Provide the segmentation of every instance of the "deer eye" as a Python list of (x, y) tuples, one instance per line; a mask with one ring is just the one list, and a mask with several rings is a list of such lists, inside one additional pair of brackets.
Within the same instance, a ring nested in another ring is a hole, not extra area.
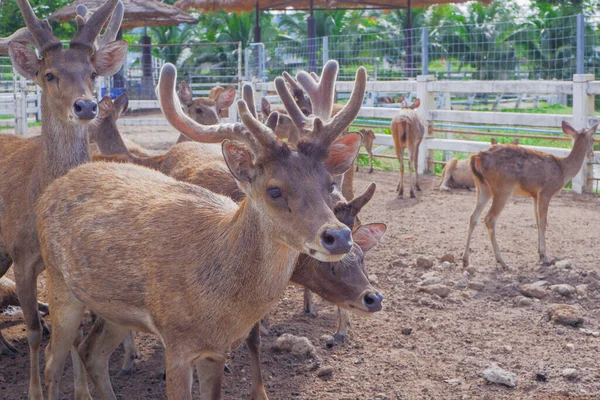
[(50, 73), (46, 73), (48, 74), (45, 74), (45, 76), (47, 80), (47, 81), (51, 81), (55, 79), (55, 78), (54, 74)]
[(97, 78), (98, 74), (95, 72), (94, 71), (91, 75), (91, 79), (94, 80)]
[(197, 114), (202, 114), (203, 112), (204, 111), (200, 108), (197, 108), (196, 111)]
[(329, 189), (329, 193), (331, 193), (335, 190), (336, 186), (335, 182), (332, 182), (330, 185)]
[(277, 199), (281, 197), (282, 195), (282, 194), (281, 190), (277, 187), (271, 187), (267, 189), (268, 194), (271, 199)]

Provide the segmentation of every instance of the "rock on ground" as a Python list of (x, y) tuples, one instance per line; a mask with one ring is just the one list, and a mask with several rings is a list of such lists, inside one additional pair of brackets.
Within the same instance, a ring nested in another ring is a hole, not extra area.
[(429, 268), (433, 267), (433, 261), (430, 259), (424, 256), (418, 256), (416, 262), (417, 267), (422, 268)]
[(567, 259), (567, 260), (556, 261), (555, 265), (557, 268), (566, 269), (570, 269), (572, 266), (572, 260)]
[(550, 286), (550, 289), (555, 293), (565, 297), (568, 297), (574, 294), (576, 290), (573, 286), (566, 284), (557, 284), (559, 285), (554, 285)]
[(563, 304), (552, 304), (548, 306), (548, 315), (550, 319), (556, 323), (572, 326), (580, 326), (584, 323), (584, 319), (580, 311), (577, 307), (571, 305)]
[(505, 370), (495, 365), (493, 365), (483, 371), (483, 377), (488, 381), (494, 383), (505, 385), (512, 388), (516, 387), (517, 383), (517, 374)]
[(516, 296), (514, 300), (514, 305), (517, 307), (528, 307), (532, 305), (533, 304), (533, 300), (530, 298), (522, 296)]
[(323, 367), (318, 370), (317, 369), (316, 375), (319, 377), (323, 378), (331, 376), (333, 373), (333, 368), (331, 367)]
[(450, 294), (451, 290), (450, 288), (442, 284), (437, 283), (439, 284), (435, 284), (427, 286), (423, 286), (419, 287), (419, 291), (422, 291), (429, 294), (436, 295), (442, 298), (446, 298)]
[(579, 374), (578, 370), (574, 368), (567, 368), (562, 371), (562, 376), (567, 379), (572, 380), (578, 378)]
[(278, 338), (273, 346), (274, 351), (289, 352), (293, 355), (300, 358), (311, 358), (315, 356), (315, 348), (307, 337), (300, 337), (290, 334), (283, 334)]
[(533, 283), (521, 285), (520, 290), (523, 295), (540, 299), (544, 298), (547, 294), (547, 287), (548, 281), (538, 281)]
[(444, 262), (453, 263), (451, 264), (455, 263), (455, 258), (453, 254), (452, 253), (448, 253), (441, 257), (440, 262)]

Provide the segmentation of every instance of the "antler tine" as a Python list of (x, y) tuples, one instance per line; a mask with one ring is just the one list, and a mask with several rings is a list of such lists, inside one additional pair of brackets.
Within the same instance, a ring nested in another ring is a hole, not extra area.
[(310, 127), (309, 120), (302, 112), (295, 101), (286, 84), (283, 78), (277, 77), (275, 80), (275, 84), (277, 92), (293, 123), (301, 134), (302, 135), (310, 132), (309, 127)]
[(95, 50), (95, 41), (102, 28), (110, 17), (119, 0), (107, 0), (87, 21), (79, 15), (76, 17), (78, 26), (78, 31), (72, 39), (70, 43), (71, 46), (81, 46), (86, 47), (93, 51)]
[(49, 50), (56, 47), (62, 47), (61, 43), (53, 34), (52, 29), (47, 20), (41, 20), (37, 18), (31, 6), (27, 0), (18, 0), (18, 5), (35, 44), (35, 47), (43, 54)]
[(288, 72), (284, 71), (283, 74), (282, 74), (285, 79), (292, 90), (301, 89), (298, 84), (298, 83)]
[(176, 84), (177, 72), (176, 67), (172, 64), (166, 62), (161, 71), (156, 92), (162, 111), (169, 123), (176, 129), (192, 140), (200, 142), (211, 143), (219, 143), (226, 139), (236, 140), (248, 144), (251, 148), (255, 148), (254, 141), (243, 124), (221, 124), (208, 126), (199, 124), (184, 113), (176, 93)]
[(298, 81), (302, 86), (308, 95), (313, 105), (313, 115), (317, 116), (325, 121), (329, 120), (332, 111), (335, 92), (335, 85), (339, 68), (337, 61), (331, 60), (324, 65), (322, 72), (321, 77), (318, 81), (311, 75), (304, 71), (299, 72), (296, 77)]
[(319, 118), (315, 119), (314, 126), (314, 138), (318, 141), (325, 147), (329, 147), (338, 136), (347, 129), (354, 120), (358, 114), (362, 105), (366, 89), (367, 75), (365, 67), (360, 67), (357, 71), (355, 79), (355, 84), (352, 93), (348, 102), (339, 113), (338, 113), (324, 125)]
[(113, 12), (104, 34), (98, 35), (96, 42), (97, 46), (97, 50), (116, 40), (124, 15), (124, 6), (121, 0), (119, 0)]
[(257, 113), (256, 109), (254, 93), (253, 88), (250, 84), (244, 84), (242, 90), (242, 97), (243, 99), (246, 103), (250, 112), (254, 118), (257, 118)]
[(8, 43), (14, 42), (26, 45), (35, 43), (34, 39), (31, 33), (28, 28), (21, 28), (15, 32), (10, 36), (6, 38), (0, 38), (0, 55), (8, 54)]
[[(248, 130), (252, 133), (254, 137), (263, 148), (264, 149), (268, 149), (277, 146), (278, 140), (273, 131), (267, 125), (263, 124), (254, 117), (248, 107), (248, 104), (243, 100), (238, 100), (237, 104), (238, 106), (238, 112), (242, 121)], [(273, 122), (274, 118), (278, 118), (277, 114), (272, 113), (268, 119), (268, 124), (273, 125), (277, 121)]]

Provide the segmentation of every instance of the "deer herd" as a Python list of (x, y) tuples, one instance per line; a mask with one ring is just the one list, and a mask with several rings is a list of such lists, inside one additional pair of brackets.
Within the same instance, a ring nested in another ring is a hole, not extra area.
[[(313, 314), (312, 291), (340, 308), (335, 340), (342, 342), (348, 330), (348, 311), (367, 316), (382, 309), (383, 296), (368, 280), (363, 255), (380, 241), (386, 230), (385, 223), (362, 223), (357, 215), (376, 193), (374, 183), (356, 197), (353, 190), (354, 162), (362, 144), (368, 151), (372, 173), (374, 131), (348, 132), (362, 105), (368, 79), (364, 67), (357, 70), (352, 94), (345, 106), (334, 103), (338, 63), (327, 62), (320, 76), (303, 72), (276, 78), (275, 86), (283, 106), (274, 110), (265, 98), (261, 104), (263, 119), (259, 119), (252, 87), (246, 84), (236, 105), (242, 123), (220, 123), (221, 117), (235, 101), (236, 89), (216, 87), (207, 98), (193, 98), (191, 87), (184, 82), (177, 89), (177, 68), (167, 63), (162, 69), (156, 91), (163, 114), (181, 137), (167, 152), (155, 156), (122, 138), (116, 120), (128, 109), (127, 95), (95, 101), (94, 82), (98, 76), (113, 76), (121, 67), (127, 55), (127, 42), (115, 39), (123, 16), (123, 4), (117, 0), (108, 0), (92, 14), (83, 5), (77, 9), (77, 31), (65, 50), (47, 22), (37, 18), (27, 0), (17, 0), (27, 26), (0, 41), (0, 53), (8, 53), (16, 71), (41, 87), (41, 136), (29, 138), (0, 134), (0, 278), (12, 265), (16, 282), (0, 279), (0, 306), (20, 304), (26, 324), (29, 349), (29, 399), (43, 398), (39, 354), (45, 327), (39, 313), (50, 314), (51, 338), (45, 350), (44, 380), (48, 399), (57, 399), (65, 361), (70, 352), (74, 374), (74, 398), (90, 399), (87, 379), (91, 379), (100, 398), (117, 399), (110, 383), (108, 359), (119, 344), (124, 343), (127, 352), (122, 372), (130, 371), (135, 352), (134, 330), (156, 334), (163, 346), (168, 398), (190, 399), (193, 375), (196, 370), (203, 398), (221, 399), (221, 386), (227, 354), (245, 340), (250, 351), (253, 399), (267, 399), (260, 366), (260, 322), (275, 305), (290, 281), (305, 286), (305, 312)], [(511, 193), (532, 196), (539, 235), (539, 261), (547, 263), (545, 232), (549, 200), (580, 170), (584, 157), (592, 151), (595, 128), (578, 130), (563, 122), (563, 130), (575, 140), (571, 154), (563, 159), (516, 145), (495, 145), (464, 161), (453, 160), (445, 167), (440, 191), (456, 187), (477, 187), (476, 209), (471, 216), (463, 262), (469, 264), (469, 243), (476, 223), (489, 199), (493, 202), (485, 219), (497, 261), (505, 268), (495, 237), (495, 222)], [(425, 132), (418, 99), (410, 106), (405, 106), (392, 121), (391, 131), (400, 165), (398, 196), (403, 196), (404, 148), (409, 150), (410, 198), (420, 189), (417, 171), (418, 149)], [(46, 269), (49, 304), (37, 302), (37, 276)], [(98, 317), (85, 338), (80, 325), (86, 309)], [(8, 353), (18, 351), (0, 334), (0, 349)]]

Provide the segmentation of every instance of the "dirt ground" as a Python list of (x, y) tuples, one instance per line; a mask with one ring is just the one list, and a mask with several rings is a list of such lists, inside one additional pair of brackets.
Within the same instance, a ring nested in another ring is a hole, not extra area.
[[(302, 290), (291, 285), (270, 315), (270, 333), (263, 336), (262, 361), (268, 395), (275, 399), (600, 399), (600, 337), (589, 335), (575, 328), (558, 325), (548, 320), (547, 309), (552, 302), (578, 305), (585, 319), (583, 328), (600, 332), (600, 259), (598, 255), (600, 232), (600, 196), (560, 193), (550, 205), (547, 243), (550, 257), (573, 260), (570, 268), (537, 266), (537, 233), (531, 200), (516, 197), (508, 203), (498, 222), (497, 235), (504, 257), (511, 268), (505, 273), (496, 266), (484, 224), (477, 225), (472, 246), (471, 263), (476, 269), (471, 275), (458, 263), (446, 268), (439, 267), (441, 257), (449, 253), (459, 260), (463, 250), (469, 216), (474, 206), (475, 193), (466, 191), (439, 193), (439, 177), (425, 176), (417, 199), (396, 199), (397, 172), (366, 173), (363, 168), (356, 176), (355, 191), (363, 190), (372, 180), (378, 183), (377, 194), (361, 214), (362, 222), (386, 222), (388, 230), (381, 243), (365, 256), (369, 272), (377, 276), (377, 285), (385, 295), (384, 309), (371, 318), (352, 317), (352, 326), (345, 343), (328, 349), (318, 338), (335, 330), (337, 319), (336, 308), (322, 301), (316, 300), (317, 317), (306, 316), (302, 310)], [(119, 347), (111, 359), (112, 382), (118, 397), (125, 399), (165, 399), (165, 382), (156, 377), (161, 365), (162, 348), (153, 336), (141, 334), (137, 340), (140, 357), (131, 376), (117, 377), (123, 354)], [(14, 357), (0, 356), (0, 399), (26, 399), (28, 375), (28, 352), (22, 314), (11, 315), (0, 315), (0, 325), (5, 335), (22, 353)], [(228, 363), (233, 372), (225, 376), (223, 388), (225, 399), (249, 399), (250, 371), (246, 347), (242, 346), (231, 354)], [(523, 308), (515, 305), (520, 285), (546, 279), (550, 284), (588, 285), (587, 294), (564, 297), (552, 294)], [(308, 337), (317, 349), (317, 359), (299, 360), (288, 354), (279, 354), (272, 351), (275, 339), (284, 332)], [(165, 127), (162, 135), (147, 135), (147, 128), (123, 129), (138, 144), (161, 149), (177, 136)], [(487, 383), (481, 373), (493, 363), (518, 375), (516, 388)], [(425, 273), (439, 277), (452, 291), (445, 299), (418, 291)], [(69, 360), (62, 383), (63, 398), (72, 398), (72, 374)], [(333, 367), (333, 375), (325, 379), (317, 377), (315, 370), (319, 366)], [(433, 261), (433, 268), (417, 267), (414, 262), (420, 254)], [(571, 381), (560, 375), (565, 368), (576, 368), (579, 376)], [(484, 288), (479, 291), (463, 287), (472, 282), (481, 282)], [(41, 296), (46, 297), (43, 275), (39, 283)], [(198, 397), (198, 387), (195, 383), (194, 392)]]

